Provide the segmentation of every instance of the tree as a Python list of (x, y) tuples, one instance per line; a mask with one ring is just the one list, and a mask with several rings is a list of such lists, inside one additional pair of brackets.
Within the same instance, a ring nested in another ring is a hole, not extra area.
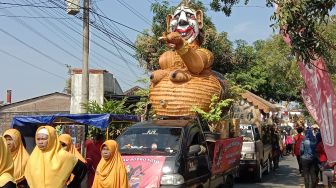
[[(321, 35), (318, 28), (322, 24), (328, 23), (328, 17), (330, 12), (335, 6), (336, 0), (266, 0), (265, 2), (267, 6), (271, 7), (276, 3), (278, 6), (277, 12), (270, 16), (275, 21), (274, 28), (278, 29), (281, 28), (285, 28), (291, 39), (292, 47), (291, 49), (293, 54), (297, 55), (299, 60), (304, 60), (304, 62), (309, 63), (311, 59), (315, 59), (316, 55), (323, 57), (329, 61), (331, 56), (329, 48), (336, 49), (334, 43), (330, 43), (325, 36)], [(222, 11), (225, 15), (230, 16), (233, 6), (241, 2), (248, 4), (249, 0), (212, 0), (210, 5), (213, 11)]]
[(226, 74), (227, 78), (244, 87), (252, 91), (258, 95), (270, 100), (271, 99), (276, 101), (285, 100), (300, 100), (300, 90), (303, 85), (303, 81), (300, 77), (295, 59), (291, 54), (290, 48), (287, 46), (279, 35), (276, 35), (266, 41), (260, 40), (255, 42), (252, 50), (251, 47), (242, 45), (244, 50), (239, 50), (243, 52), (235, 53), (242, 57), (248, 52), (252, 54), (246, 56), (249, 57), (250, 64), (243, 64), (231, 73)]
[[(107, 100), (105, 99), (103, 104), (101, 105), (99, 104), (95, 101), (89, 101), (88, 103), (82, 104), (85, 109), (87, 109), (88, 113), (97, 114), (107, 113), (114, 114), (130, 114), (130, 107), (126, 107), (125, 104), (127, 98), (123, 98), (121, 101), (117, 100)], [(119, 123), (121, 122), (113, 123), (113, 122), (108, 126), (109, 138), (110, 138), (114, 139), (123, 132), (123, 130), (129, 126), (129, 123)], [(96, 138), (99, 137), (103, 137), (103, 131), (102, 131), (98, 128), (91, 126), (89, 126), (88, 135), (89, 138), (98, 139), (104, 139), (102, 138)]]

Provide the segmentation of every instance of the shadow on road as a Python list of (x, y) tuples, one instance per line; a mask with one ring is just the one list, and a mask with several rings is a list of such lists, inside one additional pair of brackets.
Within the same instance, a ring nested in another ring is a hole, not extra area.
[(280, 162), (279, 168), (278, 168), (267, 175), (264, 174), (261, 183), (257, 183), (252, 181), (252, 177), (247, 180), (247, 178), (243, 179), (244, 178), (237, 179), (236, 183), (235, 188), (251, 188), (255, 187), (268, 188), (298, 188), (303, 187), (303, 182), (304, 184), (303, 178), (299, 173), (298, 169), (298, 165), (296, 161), (296, 158), (291, 156), (285, 156)]

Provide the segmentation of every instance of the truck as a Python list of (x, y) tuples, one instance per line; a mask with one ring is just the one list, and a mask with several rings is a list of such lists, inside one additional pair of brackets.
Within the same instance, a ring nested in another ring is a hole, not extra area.
[(264, 173), (268, 174), (271, 170), (272, 166), (272, 147), (270, 143), (263, 143), (260, 132), (257, 126), (253, 124), (240, 124), (240, 133), (243, 138), (243, 143), (241, 153), (239, 176), (241, 177), (246, 176), (253, 177), (256, 181), (260, 182), (262, 179)]
[(234, 180), (237, 176), (239, 171), (239, 162), (243, 138), (240, 137), (222, 139), (216, 134), (208, 131), (202, 122), (197, 118), (185, 117), (181, 119), (166, 119), (150, 120), (137, 123), (131, 126), (122, 134), (116, 139), (118, 143), (122, 158), (128, 174), (129, 182), (132, 187), (155, 187), (168, 188), (193, 187), (200, 188), (221, 187), (232, 188), (234, 184)]

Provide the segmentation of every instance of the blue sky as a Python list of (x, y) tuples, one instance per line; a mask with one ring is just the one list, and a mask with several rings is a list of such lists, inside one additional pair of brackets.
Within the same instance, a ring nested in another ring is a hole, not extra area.
[[(74, 68), (81, 68), (82, 50), (82, 28), (80, 20), (69, 15), (63, 9), (51, 8), (57, 6), (51, 2), (61, 4), (62, 0), (4, 0), (0, 2), (9, 4), (0, 4), (0, 63), (1, 67), (0, 82), (0, 101), (5, 100), (7, 88), (12, 90), (12, 101), (14, 102), (49, 93), (63, 90), (67, 76), (68, 78), (66, 64)], [(205, 14), (211, 17), (218, 30), (228, 32), (229, 40), (243, 39), (250, 43), (260, 39), (268, 39), (273, 32), (269, 25), (271, 24), (270, 17), (273, 12), (273, 8), (266, 8), (262, 0), (251, 0), (248, 6), (235, 6), (232, 14), (229, 18), (222, 13), (209, 11)], [(90, 68), (105, 69), (112, 73), (118, 80), (124, 91), (138, 84), (136, 80), (147, 76), (138, 65), (136, 60), (122, 51), (117, 51), (112, 41), (98, 30), (91, 28), (90, 59)], [(151, 22), (152, 16), (149, 3), (155, 0), (94, 0), (93, 4), (97, 7), (109, 18), (139, 31), (149, 28), (151, 26), (146, 22)], [(117, 24), (112, 25), (110, 21), (106, 20), (114, 29), (118, 30), (132, 42), (134, 42), (138, 32), (126, 28)], [(122, 47), (132, 54), (133, 50), (121, 44)], [(94, 22), (100, 24), (99, 18), (90, 17)], [(35, 6), (16, 6), (12, 4), (31, 5)], [(171, 4), (176, 5), (179, 1), (173, 0)], [(209, 0), (203, 1), (208, 8)], [(116, 57), (120, 53), (122, 57)], [(139, 15), (137, 17), (133, 12)]]

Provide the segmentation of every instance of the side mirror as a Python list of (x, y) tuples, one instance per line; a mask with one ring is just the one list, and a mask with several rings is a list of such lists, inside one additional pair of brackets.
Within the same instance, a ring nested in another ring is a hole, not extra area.
[(201, 150), (201, 149), (200, 145), (193, 145), (191, 146), (190, 146), (188, 154), (190, 156), (194, 155), (200, 152)]

